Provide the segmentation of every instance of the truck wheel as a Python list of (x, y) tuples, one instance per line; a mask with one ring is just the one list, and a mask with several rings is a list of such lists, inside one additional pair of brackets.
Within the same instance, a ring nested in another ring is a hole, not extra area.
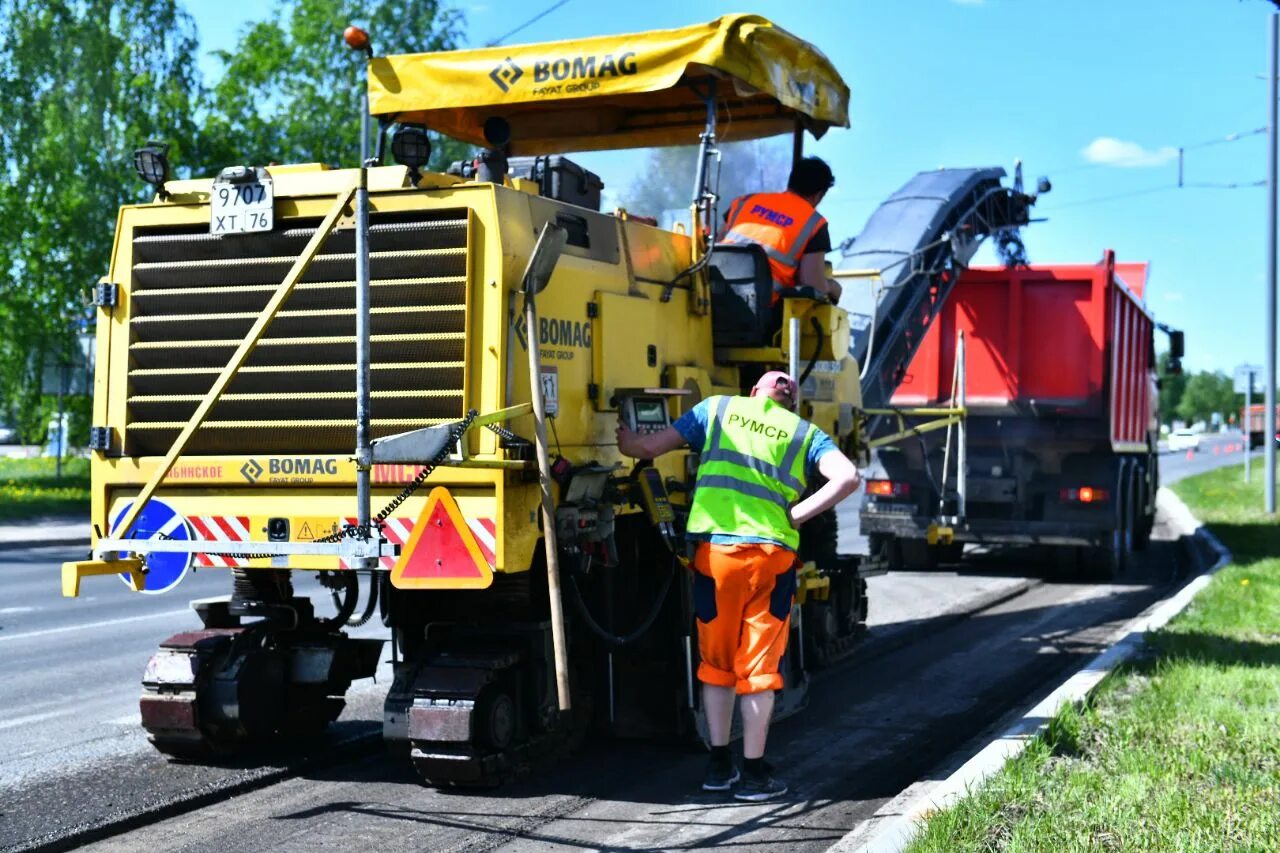
[[(1143, 551), (1149, 544), (1154, 525), (1154, 497), (1155, 491), (1148, 482), (1147, 473), (1150, 469), (1139, 468), (1135, 468), (1136, 473), (1135, 478), (1136, 486), (1133, 517), (1134, 525), (1133, 547), (1135, 551)], [(1148, 459), (1147, 465), (1152, 465), (1152, 460)]]
[(1114, 506), (1115, 517), (1113, 526), (1108, 535), (1105, 544), (1093, 550), (1086, 564), (1086, 572), (1092, 579), (1105, 582), (1113, 580), (1122, 575), (1126, 567), (1127, 557), (1132, 548), (1132, 534), (1131, 515), (1129, 508), (1131, 504), (1127, 465), (1122, 465), (1116, 484)]

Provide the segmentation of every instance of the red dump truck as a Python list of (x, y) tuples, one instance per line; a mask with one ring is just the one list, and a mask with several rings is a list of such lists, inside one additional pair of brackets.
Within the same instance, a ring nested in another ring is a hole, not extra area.
[[(964, 543), (1049, 545), (1062, 562), (1096, 576), (1111, 577), (1122, 572), (1131, 550), (1145, 546), (1153, 526), (1157, 485), (1157, 389), (1153, 318), (1142, 301), (1149, 265), (1117, 263), (1109, 250), (1099, 263), (964, 270), (935, 324), (928, 330), (893, 398), (894, 406), (933, 406), (951, 403), (959, 334), (965, 341), (966, 469), (962, 487), (957, 463), (959, 435), (940, 430), (878, 452), (883, 474), (869, 481), (860, 521), (874, 558), (890, 568), (926, 568), (960, 559)], [(940, 508), (954, 519), (954, 538), (930, 525)], [(1172, 332), (1170, 349), (1181, 350), (1181, 333)]]
[[(1254, 404), (1246, 408), (1242, 407), (1241, 414), (1241, 429), (1248, 434), (1250, 447), (1255, 448), (1263, 446), (1263, 441), (1265, 434), (1265, 419), (1266, 407), (1262, 404)], [(1280, 424), (1280, 404), (1276, 407), (1277, 415), (1277, 423)]]

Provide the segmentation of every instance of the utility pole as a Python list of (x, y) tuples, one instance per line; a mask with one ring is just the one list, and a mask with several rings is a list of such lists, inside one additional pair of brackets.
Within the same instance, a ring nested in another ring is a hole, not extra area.
[(1280, 12), (1273, 12), (1270, 21), (1270, 70), (1268, 92), (1268, 191), (1267, 240), (1267, 287), (1266, 314), (1267, 334), (1266, 347), (1264, 435), (1265, 457), (1265, 512), (1274, 513), (1276, 509), (1276, 420), (1275, 403), (1277, 358), (1276, 354), (1277, 336), (1276, 298), (1277, 292), (1277, 100), (1280, 95), (1277, 90), (1280, 77)]

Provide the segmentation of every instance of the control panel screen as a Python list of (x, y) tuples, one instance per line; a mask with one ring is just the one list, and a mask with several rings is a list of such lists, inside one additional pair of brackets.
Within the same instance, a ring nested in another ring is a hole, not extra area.
[(641, 434), (653, 434), (661, 432), (670, 424), (665, 401), (661, 398), (629, 396), (621, 403), (623, 420), (630, 425), (632, 429)]
[(666, 425), (666, 406), (659, 400), (637, 399), (635, 403), (636, 420), (640, 423), (651, 424), (660, 423)]

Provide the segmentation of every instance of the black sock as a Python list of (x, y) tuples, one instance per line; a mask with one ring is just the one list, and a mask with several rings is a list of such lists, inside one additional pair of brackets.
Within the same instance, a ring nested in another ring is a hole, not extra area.
[(726, 744), (725, 746), (712, 746), (710, 751), (711, 755), (711, 762), (718, 766), (727, 767), (731, 764), (730, 757), (729, 748)]
[(755, 775), (760, 775), (764, 773), (764, 760), (761, 756), (760, 758), (744, 758), (744, 762), (743, 766), (745, 772)]

